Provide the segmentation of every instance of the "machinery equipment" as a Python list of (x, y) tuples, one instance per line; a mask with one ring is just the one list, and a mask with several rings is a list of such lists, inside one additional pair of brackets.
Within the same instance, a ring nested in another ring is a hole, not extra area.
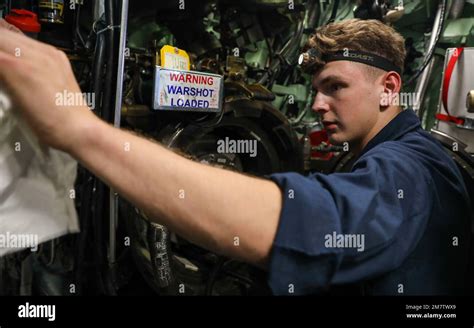
[[(31, 11), (41, 29), (35, 32), (37, 38), (64, 50), (69, 57), (82, 90), (94, 96), (94, 112), (104, 120), (154, 139), (197, 161), (255, 175), (264, 175), (276, 172), (293, 171), (302, 173), (343, 171), (350, 168), (352, 156), (329, 142), (323, 126), (311, 108), (314, 93), (311, 87), (311, 77), (301, 71), (297, 63), (301, 48), (316, 26), (354, 17), (380, 20), (395, 26), (406, 39), (405, 93), (416, 93), (416, 102), (405, 104), (417, 111), (426, 129), (437, 128), (432, 132), (448, 147), (460, 137), (460, 153), (454, 153), (467, 179), (473, 179), (473, 138), (474, 86), (472, 82), (474, 34), (474, 1), (465, 1), (313, 0), (201, 0), (197, 1), (93, 0), (50, 1), (32, 0), (0, 0), (0, 15), (11, 21), (27, 19), (14, 10)], [(264, 273), (257, 269), (203, 250), (148, 219), (145, 214), (125, 201), (90, 173), (81, 167), (77, 184), (77, 205), (82, 231), (79, 235), (61, 238), (43, 245), (38, 253), (31, 254), (27, 251), (0, 258), (0, 294), (70, 295), (72, 283), (76, 294), (129, 294), (146, 293), (164, 295), (233, 295), (268, 294)], [(210, 97), (216, 96), (214, 106), (204, 106), (208, 100), (202, 93), (202, 102), (186, 102), (192, 89), (159, 88), (171, 85), (172, 73), (179, 77), (190, 73), (198, 82), (211, 77), (222, 84)], [(219, 152), (215, 144), (224, 139), (256, 141), (258, 155)], [(454, 49), (465, 49), (450, 77), (449, 93), (443, 83), (442, 61), (448, 70)], [(181, 94), (175, 101), (164, 105), (159, 98), (162, 90)], [(462, 125), (441, 119), (440, 114), (465, 117)], [(167, 80), (159, 74), (171, 70)]]

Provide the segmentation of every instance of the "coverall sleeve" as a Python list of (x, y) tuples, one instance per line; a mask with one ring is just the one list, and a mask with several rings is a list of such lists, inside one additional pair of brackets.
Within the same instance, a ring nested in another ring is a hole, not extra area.
[[(269, 267), (269, 284), (275, 294), (288, 294), (290, 291), (295, 294), (309, 294), (324, 291), (329, 285), (353, 283), (379, 275), (396, 269), (411, 252), (423, 234), (429, 218), (433, 202), (433, 194), (430, 188), (432, 182), (428, 170), (415, 158), (406, 151), (394, 149), (388, 145), (382, 145), (366, 154), (356, 162), (351, 173), (314, 174), (307, 177), (294, 173), (282, 173), (270, 175), (270, 179), (277, 183), (282, 190), (284, 201), (277, 232), (271, 251)], [(347, 242), (352, 240), (352, 244), (340, 244), (341, 238)]]

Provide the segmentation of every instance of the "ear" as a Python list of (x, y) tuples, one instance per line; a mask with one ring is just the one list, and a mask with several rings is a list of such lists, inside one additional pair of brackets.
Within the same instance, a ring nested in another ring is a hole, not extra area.
[(383, 75), (380, 82), (382, 86), (383, 90), (380, 101), (380, 106), (384, 108), (391, 106), (399, 106), (399, 93), (401, 90), (402, 85), (402, 81), (400, 75), (394, 71), (390, 71)]

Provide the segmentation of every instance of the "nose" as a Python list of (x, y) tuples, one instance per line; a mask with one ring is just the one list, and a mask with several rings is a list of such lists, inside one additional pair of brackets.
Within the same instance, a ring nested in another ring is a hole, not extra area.
[(314, 102), (312, 108), (312, 110), (320, 114), (321, 114), (325, 113), (329, 111), (329, 104), (327, 100), (325, 95), (321, 92), (317, 92), (315, 96)]

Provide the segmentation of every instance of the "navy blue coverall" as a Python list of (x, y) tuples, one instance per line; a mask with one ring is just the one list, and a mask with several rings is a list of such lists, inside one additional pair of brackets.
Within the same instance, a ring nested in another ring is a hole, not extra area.
[(470, 225), (470, 201), (461, 175), (455, 163), (436, 140), (421, 128), (419, 119), (411, 109), (400, 113), (368, 143), (348, 173), (314, 174), (307, 177), (294, 173), (280, 173), (269, 176), (282, 188), (284, 202), (277, 232), (270, 256), (269, 285), (275, 294), (311, 294), (328, 292), (337, 287), (356, 286), (357, 293), (372, 295), (425, 295), (462, 294), (467, 278), (468, 254), (471, 240)]

